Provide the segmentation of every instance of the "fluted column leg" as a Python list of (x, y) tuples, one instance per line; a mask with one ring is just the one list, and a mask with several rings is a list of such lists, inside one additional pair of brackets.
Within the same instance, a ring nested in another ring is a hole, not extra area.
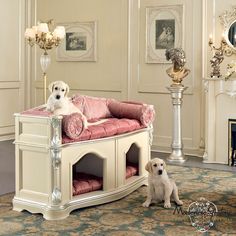
[(182, 162), (186, 161), (186, 157), (184, 156), (183, 149), (182, 137), (181, 120), (181, 108), (182, 104), (183, 92), (188, 88), (181, 85), (175, 85), (177, 86), (173, 86), (167, 87), (171, 94), (173, 108), (172, 135), (172, 146), (171, 144), (172, 151), (169, 157), (168, 156), (168, 161), (177, 162)]

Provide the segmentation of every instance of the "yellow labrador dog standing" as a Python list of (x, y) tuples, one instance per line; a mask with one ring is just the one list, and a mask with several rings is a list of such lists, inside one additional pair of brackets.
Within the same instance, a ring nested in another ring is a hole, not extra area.
[(148, 181), (147, 198), (145, 202), (143, 204), (144, 207), (149, 207), (149, 205), (153, 202), (157, 202), (164, 201), (164, 207), (166, 208), (170, 208), (171, 206), (170, 199), (173, 198), (176, 203), (177, 204), (182, 206), (183, 202), (179, 200), (178, 191), (177, 187), (174, 181), (170, 179), (169, 178), (165, 169), (166, 165), (164, 161), (163, 160), (158, 158), (155, 158), (151, 160), (146, 164), (145, 169), (149, 172)]

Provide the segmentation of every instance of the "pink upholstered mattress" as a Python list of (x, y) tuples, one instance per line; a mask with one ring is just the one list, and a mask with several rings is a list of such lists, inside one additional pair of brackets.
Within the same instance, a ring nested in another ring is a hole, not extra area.
[[(83, 111), (87, 118), (90, 119), (89, 122), (95, 121), (101, 118), (107, 119), (107, 121), (101, 124), (89, 126), (87, 129), (84, 129), (83, 123), (84, 123), (82, 116), (78, 113), (74, 113), (69, 115), (64, 115), (62, 122), (62, 144), (95, 139), (103, 138), (121, 134), (134, 131), (146, 127), (152, 123), (154, 119), (155, 115), (155, 111), (152, 105), (130, 102), (121, 102), (110, 99), (98, 98), (81, 95), (76, 95), (72, 100), (75, 106), (76, 106), (82, 111)], [(49, 117), (53, 115), (51, 112), (46, 111), (45, 106), (39, 106), (26, 111), (24, 111), (20, 114), (28, 115)]]
[(76, 173), (75, 177), (74, 175), (73, 178), (73, 196), (74, 196), (85, 193), (102, 189), (103, 181), (104, 180), (100, 177), (95, 176), (90, 174), (82, 173)]
[[(120, 118), (105, 118), (107, 119), (104, 123), (97, 125), (92, 125), (87, 128), (89, 129), (84, 130), (80, 133), (79, 137), (73, 139), (67, 136), (63, 130), (62, 135), (62, 142), (63, 144), (76, 142), (81, 141), (96, 139), (117, 135), (133, 131), (147, 127), (138, 120), (134, 119)], [(49, 116), (53, 114), (44, 110), (46, 109), (44, 108), (38, 107), (25, 111), (21, 113), (27, 115), (42, 116)]]
[[(83, 173), (76, 173), (74, 177), (73, 175), (73, 196), (79, 195), (85, 193), (91, 192), (92, 191), (101, 190), (103, 186), (103, 179), (102, 177), (98, 177), (94, 175)], [(126, 168), (126, 179), (138, 174), (138, 165), (130, 162)]]
[(135, 175), (138, 175), (138, 164), (128, 162), (126, 168), (126, 179), (127, 179)]
[(62, 144), (82, 141), (96, 139), (112, 136), (122, 134), (128, 132), (134, 131), (145, 127), (138, 120), (132, 119), (128, 119), (124, 118), (120, 119), (116, 118), (108, 118), (104, 123), (97, 125), (92, 125), (88, 127), (88, 129), (83, 130), (81, 134), (80, 134), (78, 138), (73, 139), (69, 138), (63, 131), (62, 140)]

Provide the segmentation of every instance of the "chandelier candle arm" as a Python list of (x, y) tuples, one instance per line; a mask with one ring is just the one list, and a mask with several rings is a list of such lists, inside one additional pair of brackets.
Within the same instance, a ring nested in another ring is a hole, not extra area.
[(225, 39), (225, 35), (223, 34), (222, 33), (222, 38), (220, 44), (220, 46), (218, 47), (215, 46), (212, 38), (212, 34), (211, 33), (209, 39), (208, 44), (211, 49), (211, 50), (213, 53), (212, 59), (210, 61), (212, 70), (211, 75), (210, 73), (211, 78), (219, 78), (222, 76), (220, 70), (220, 64), (223, 62), (224, 58), (224, 54), (227, 54), (227, 44)]
[(39, 22), (37, 26), (34, 26), (25, 30), (25, 37), (28, 42), (30, 46), (38, 45), (40, 49), (41, 49), (45, 52), (40, 56), (40, 62), (41, 68), (43, 72), (44, 96), (44, 103), (46, 103), (47, 99), (46, 93), (47, 85), (47, 79), (46, 72), (49, 66), (51, 61), (48, 51), (59, 45), (64, 38), (65, 36), (65, 30), (64, 26), (58, 26), (53, 30), (55, 31), (50, 31), (51, 26), (53, 22), (53, 20), (49, 20), (46, 24), (45, 22), (40, 23)]

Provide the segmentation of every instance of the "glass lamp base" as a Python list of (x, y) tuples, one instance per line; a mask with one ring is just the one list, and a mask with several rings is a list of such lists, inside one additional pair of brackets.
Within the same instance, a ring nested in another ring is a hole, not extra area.
[(43, 77), (44, 83), (43, 81), (44, 87), (43, 85), (44, 89), (44, 103), (48, 102), (47, 101), (47, 79), (46, 72), (51, 62), (51, 59), (48, 53), (46, 51), (41, 55), (40, 60), (40, 62), (41, 68), (43, 72)]

